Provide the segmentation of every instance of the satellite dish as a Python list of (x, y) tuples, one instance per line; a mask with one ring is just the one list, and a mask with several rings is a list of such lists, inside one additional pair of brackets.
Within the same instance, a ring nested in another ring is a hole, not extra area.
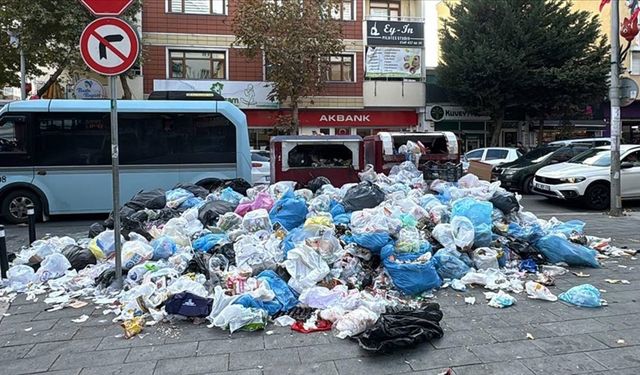
[(633, 80), (625, 77), (620, 80), (620, 106), (625, 107), (631, 105), (636, 99), (638, 94), (639, 88), (637, 83)]

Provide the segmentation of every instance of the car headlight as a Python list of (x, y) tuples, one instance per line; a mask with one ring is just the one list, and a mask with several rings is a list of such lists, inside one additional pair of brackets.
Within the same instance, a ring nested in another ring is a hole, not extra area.
[(511, 176), (518, 172), (514, 169), (505, 169), (503, 170), (502, 171), (502, 175), (509, 176)]
[(587, 178), (583, 177), (569, 177), (565, 178), (560, 178), (559, 180), (564, 183), (576, 183), (584, 181)]

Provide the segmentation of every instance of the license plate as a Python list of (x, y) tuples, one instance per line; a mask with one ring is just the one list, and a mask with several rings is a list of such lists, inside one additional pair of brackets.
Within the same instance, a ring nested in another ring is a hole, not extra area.
[(538, 189), (546, 191), (550, 191), (550, 186), (537, 183), (536, 182), (535, 187)]

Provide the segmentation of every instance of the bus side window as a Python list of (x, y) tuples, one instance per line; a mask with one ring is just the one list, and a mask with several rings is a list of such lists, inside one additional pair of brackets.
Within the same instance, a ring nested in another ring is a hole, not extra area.
[(6, 117), (0, 124), (0, 153), (26, 153), (26, 119), (23, 117)]

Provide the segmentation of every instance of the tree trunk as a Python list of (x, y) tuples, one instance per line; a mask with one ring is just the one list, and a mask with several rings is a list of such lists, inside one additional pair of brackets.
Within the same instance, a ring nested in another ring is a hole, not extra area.
[(499, 145), (500, 137), (504, 119), (504, 112), (501, 113), (494, 117), (494, 125), (491, 138), (490, 145), (490, 146), (494, 147)]
[(132, 95), (131, 90), (128, 84), (128, 82), (126, 74), (120, 74), (119, 76), (120, 80), (123, 90), (123, 94), (122, 99), (128, 100), (132, 100)]
[(293, 135), (298, 135), (299, 127), (299, 104), (297, 99), (292, 99), (292, 130), (291, 130)]
[(544, 142), (544, 118), (540, 118), (539, 121), (539, 127), (537, 137), (537, 146), (539, 146), (543, 144)]
[(61, 66), (57, 68), (57, 69), (49, 78), (45, 84), (39, 89), (38, 88), (37, 95), (38, 97), (42, 97), (43, 94), (47, 92), (47, 91), (57, 80), (64, 70), (66, 66)]

